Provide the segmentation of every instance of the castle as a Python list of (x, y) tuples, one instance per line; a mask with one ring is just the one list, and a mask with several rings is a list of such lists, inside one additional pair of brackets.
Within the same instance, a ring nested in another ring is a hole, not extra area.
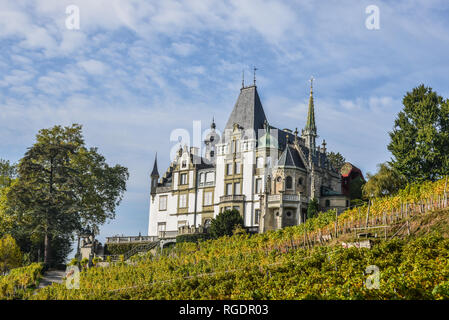
[(311, 83), (306, 125), (299, 136), (298, 130), (280, 129), (269, 124), (262, 106), (255, 83), (249, 86), (242, 85), (237, 101), (224, 129), (222, 136), (217, 132), (214, 120), (204, 142), (205, 150), (203, 155), (194, 147), (181, 147), (165, 173), (160, 178), (156, 158), (151, 175), (151, 192), (148, 236), (162, 236), (169, 234), (177, 235), (179, 231), (192, 228), (196, 230), (208, 227), (214, 217), (224, 210), (237, 209), (243, 217), (245, 227), (260, 232), (296, 225), (305, 221), (309, 201), (316, 199), (323, 210), (336, 209), (340, 212), (349, 206), (349, 198), (347, 194), (342, 193), (342, 178), (339, 171), (334, 168), (328, 158), (325, 139), (320, 146), (316, 146), (317, 130), (315, 122), (312, 78)]

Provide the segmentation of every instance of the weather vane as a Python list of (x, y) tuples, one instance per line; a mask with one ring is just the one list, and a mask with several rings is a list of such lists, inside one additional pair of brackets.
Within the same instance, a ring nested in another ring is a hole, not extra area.
[(254, 65), (253, 71), (254, 69), (254, 85), (256, 85), (256, 70), (258, 70)]

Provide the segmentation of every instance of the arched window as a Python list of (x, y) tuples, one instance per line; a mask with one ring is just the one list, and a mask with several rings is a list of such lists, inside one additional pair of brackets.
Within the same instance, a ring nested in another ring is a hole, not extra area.
[(303, 179), (302, 178), (298, 178), (298, 186), (301, 186), (303, 183)]
[(286, 188), (288, 189), (292, 189), (292, 178), (291, 176), (287, 176), (286, 181)]

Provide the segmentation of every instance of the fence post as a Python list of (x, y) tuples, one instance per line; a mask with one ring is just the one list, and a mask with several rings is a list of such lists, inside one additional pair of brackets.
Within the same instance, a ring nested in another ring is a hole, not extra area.
[(337, 239), (338, 235), (337, 231), (338, 219), (338, 214), (336, 209), (335, 212), (335, 218), (336, 216), (335, 225), (335, 236)]
[(366, 227), (368, 227), (369, 220), (367, 219), (369, 219), (370, 207), (371, 203), (371, 199), (369, 199), (367, 211), (366, 218)]
[(410, 235), (410, 221), (408, 213), (408, 204), (406, 204), (406, 211), (407, 227), (407, 234)]

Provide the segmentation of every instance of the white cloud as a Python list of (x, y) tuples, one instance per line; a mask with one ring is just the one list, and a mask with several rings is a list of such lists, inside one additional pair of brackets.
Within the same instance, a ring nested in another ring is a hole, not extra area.
[(103, 74), (106, 70), (106, 66), (100, 61), (92, 59), (88, 60), (78, 62), (78, 65), (82, 67), (87, 73), (94, 75), (99, 75)]
[(187, 56), (193, 53), (196, 49), (197, 48), (193, 45), (189, 43), (172, 43), (172, 47), (174, 52), (178, 55), (183, 56)]

